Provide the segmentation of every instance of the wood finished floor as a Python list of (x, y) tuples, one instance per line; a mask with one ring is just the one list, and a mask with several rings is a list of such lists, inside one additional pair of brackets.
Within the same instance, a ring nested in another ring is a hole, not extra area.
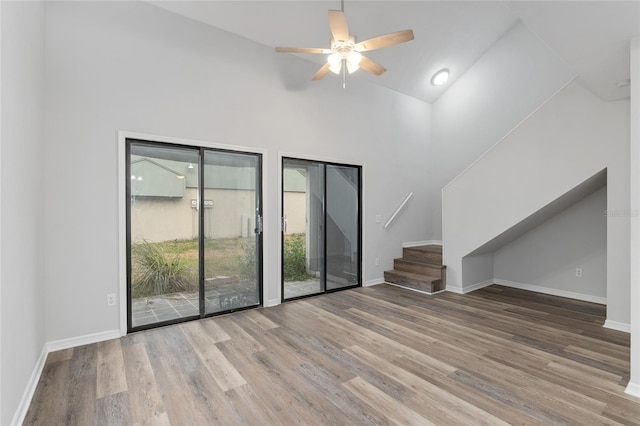
[(623, 394), (629, 372), (629, 334), (603, 329), (604, 306), (496, 286), (465, 295), (449, 293), (428, 296), (386, 285), (377, 285), (291, 302), (273, 308), (252, 310), (134, 334), (118, 339), (52, 353), (48, 358), (26, 419), (25, 424), (92, 424), (253, 425), (432, 424), (445, 425), (506, 424), (640, 424), (640, 400)]

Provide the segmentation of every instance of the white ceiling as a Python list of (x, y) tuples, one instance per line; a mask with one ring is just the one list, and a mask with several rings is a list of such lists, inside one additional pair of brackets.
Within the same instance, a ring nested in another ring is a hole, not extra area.
[[(416, 40), (366, 54), (389, 69), (379, 78), (360, 71), (347, 78), (366, 78), (378, 84), (428, 102), (433, 102), (485, 52), (503, 34), (519, 20), (560, 56), (580, 77), (588, 88), (607, 101), (629, 97), (629, 86), (618, 87), (618, 83), (629, 81), (629, 40), (640, 35), (640, 1), (379, 1), (346, 0), (345, 11), (351, 32), (360, 41), (383, 34), (405, 29), (413, 29)], [(306, 47), (329, 47), (330, 38), (327, 9), (340, 9), (340, 1), (243, 1), (182, 1), (150, 1), (159, 7), (236, 34), (267, 46)], [(449, 68), (452, 76), (445, 86), (435, 87), (430, 84), (430, 77), (441, 68)], [(321, 66), (326, 59), (324, 55), (298, 55)], [(339, 85), (340, 77), (331, 74), (324, 78), (334, 78)]]

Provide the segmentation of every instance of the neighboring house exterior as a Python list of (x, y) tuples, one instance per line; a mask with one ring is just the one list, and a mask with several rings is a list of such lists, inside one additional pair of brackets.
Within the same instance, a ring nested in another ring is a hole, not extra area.
[[(191, 163), (132, 156), (131, 164), (132, 234), (133, 241), (158, 242), (172, 240), (184, 240), (198, 238), (198, 168)], [(233, 167), (208, 165), (205, 174), (205, 238), (221, 238), (252, 237), (255, 227), (255, 179), (252, 168), (248, 169), (250, 173), (248, 180), (246, 171)], [(285, 203), (289, 208), (287, 212), (288, 222), (287, 233), (305, 233), (306, 201), (306, 186), (304, 176), (293, 170), (287, 170), (286, 186), (284, 191)]]

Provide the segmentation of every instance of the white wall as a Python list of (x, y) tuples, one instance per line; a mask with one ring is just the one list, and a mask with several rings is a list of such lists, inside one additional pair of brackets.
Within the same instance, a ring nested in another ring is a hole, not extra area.
[[(447, 266), (447, 287), (460, 288), (469, 284), (462, 275), (462, 258), (471, 252), (512, 227), (579, 184), (606, 168), (608, 185), (607, 211), (629, 211), (629, 102), (604, 102), (582, 87), (577, 80), (566, 87), (447, 187), (443, 192), (444, 230), (444, 255)], [(610, 215), (607, 220), (607, 321), (629, 324), (629, 215)]]
[(558, 56), (543, 42), (530, 32), (522, 23), (518, 23), (507, 32), (462, 76), (443, 94), (433, 106), (433, 133), (429, 145), (428, 168), (430, 175), (429, 211), (431, 239), (442, 239), (442, 216), (441, 189), (524, 119), (572, 78), (574, 74)]
[(44, 84), (44, 5), (40, 2), (2, 2), (1, 25), (1, 50), (2, 73), (0, 154), (1, 164), (0, 192), (1, 196), (0, 228), (1, 238), (1, 264), (0, 283), (2, 294), (0, 313), (1, 320), (0, 387), (2, 398), (0, 406), (0, 424), (6, 425), (11, 423), (42, 351), (45, 340), (45, 294), (43, 251), (44, 242), (43, 213)]
[[(524, 284), (525, 288), (533, 286), (554, 290), (561, 294), (571, 294), (582, 299), (603, 302), (606, 297), (607, 227), (607, 219), (605, 213), (607, 206), (606, 187), (603, 187), (515, 240), (505, 245), (494, 253), (494, 275), (496, 282), (518, 286)], [(576, 277), (576, 268), (581, 268), (583, 273), (582, 278)]]
[[(364, 280), (378, 279), (400, 253), (401, 242), (427, 238), (424, 214), (428, 207), (423, 165), (428, 137), (429, 104), (368, 84), (354, 74), (344, 91), (337, 76), (329, 76), (320, 82), (310, 82), (316, 66), (289, 55), (275, 54), (272, 49), (172, 14), (145, 3), (113, 2), (47, 2), (47, 72), (46, 219), (47, 318), (47, 339), (54, 340), (119, 328), (118, 309), (106, 307), (105, 293), (118, 293), (118, 184), (117, 130), (123, 130), (265, 149), (265, 301), (279, 300), (278, 250), (279, 236), (278, 152), (284, 152), (364, 164)], [(375, 224), (375, 213), (387, 217), (410, 190), (416, 193), (411, 205), (389, 232), (382, 232), (382, 224)], [(376, 268), (373, 258), (380, 257), (382, 264)]]
[(463, 287), (465, 292), (471, 291), (494, 283), (494, 253), (483, 253), (465, 257), (461, 265), (462, 271), (459, 275), (462, 276), (464, 281), (461, 286), (457, 282), (447, 283), (447, 289), (457, 292), (462, 292)]

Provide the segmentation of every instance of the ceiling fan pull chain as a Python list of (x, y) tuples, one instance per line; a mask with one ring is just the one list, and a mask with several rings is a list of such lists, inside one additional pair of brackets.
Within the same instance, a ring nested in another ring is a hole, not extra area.
[(346, 59), (342, 59), (343, 63), (342, 64), (343, 84), (342, 85), (344, 90), (346, 87)]

